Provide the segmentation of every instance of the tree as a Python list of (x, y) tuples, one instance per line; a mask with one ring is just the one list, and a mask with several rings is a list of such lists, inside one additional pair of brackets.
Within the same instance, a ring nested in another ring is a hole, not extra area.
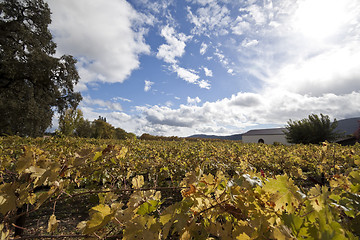
[(51, 23), (50, 10), (47, 3), (42, 0), (2, 0), (0, 4), (0, 110), (1, 114), (0, 125), (0, 134), (17, 134), (23, 136), (41, 136), (51, 124), (54, 111), (58, 111), (62, 115), (67, 108), (76, 108), (81, 99), (80, 93), (74, 91), (74, 85), (79, 81), (79, 76), (75, 66), (76, 61), (72, 56), (66, 55), (59, 58), (55, 57), (56, 45), (52, 40), (52, 36), (47, 26)]
[(307, 119), (303, 119), (298, 121), (293, 121), (290, 119), (286, 127), (287, 131), (285, 133), (288, 142), (297, 144), (298, 143), (308, 144), (310, 143), (317, 144), (321, 142), (328, 141), (332, 141), (339, 137), (338, 133), (334, 132), (337, 126), (337, 122), (335, 118), (333, 122), (331, 122), (329, 116), (320, 114), (320, 118), (317, 114), (309, 115)]
[(135, 134), (126, 132), (124, 129), (120, 128), (115, 128), (115, 138), (120, 140), (129, 139), (136, 139), (136, 135)]
[(115, 137), (115, 128), (110, 124), (106, 122), (104, 118), (99, 117), (99, 119), (93, 121), (92, 126), (94, 133), (93, 131), (93, 136), (94, 138), (107, 139), (114, 139)]
[(81, 118), (78, 123), (75, 130), (75, 136), (83, 138), (89, 138), (93, 136), (93, 130), (94, 130), (90, 121), (86, 119), (82, 118)]
[(73, 136), (75, 133), (75, 131), (78, 127), (81, 121), (84, 120), (82, 111), (79, 109), (75, 109), (69, 108), (71, 109), (67, 109), (60, 117), (59, 122), (59, 130), (66, 136)]

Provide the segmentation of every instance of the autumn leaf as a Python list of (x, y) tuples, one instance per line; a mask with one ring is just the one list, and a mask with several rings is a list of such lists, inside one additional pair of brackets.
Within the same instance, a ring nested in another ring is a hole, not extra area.
[(51, 215), (49, 220), (48, 225), (47, 231), (48, 233), (52, 233), (56, 231), (58, 226), (59, 221), (57, 220), (55, 215), (53, 215), (55, 214)]
[(144, 176), (142, 175), (137, 175), (139, 176), (135, 176), (132, 180), (132, 184), (135, 189), (137, 189), (141, 188), (144, 184)]
[(102, 204), (100, 204), (90, 209), (91, 213), (90, 214), (91, 216), (89, 221), (87, 221), (86, 226), (84, 229), (83, 233), (86, 234), (90, 234), (100, 229), (108, 223), (112, 218), (113, 214), (109, 206)]
[(301, 197), (298, 192), (298, 188), (293, 184), (293, 180), (288, 178), (287, 175), (282, 175), (280, 176), (276, 176), (276, 179), (269, 179), (265, 184), (263, 188), (264, 191), (270, 193), (271, 197), (271, 201), (276, 204), (274, 208), (276, 211), (282, 211), (286, 210), (289, 214), (295, 211), (297, 205), (299, 204)]
[(189, 185), (189, 189), (185, 191), (182, 192), (184, 197), (188, 197), (192, 194), (196, 192), (196, 189), (194, 185), (190, 184)]

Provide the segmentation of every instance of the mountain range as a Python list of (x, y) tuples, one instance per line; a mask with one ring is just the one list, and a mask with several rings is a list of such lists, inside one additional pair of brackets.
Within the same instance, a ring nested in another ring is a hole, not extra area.
[[(340, 133), (344, 133), (344, 135), (350, 135), (352, 134), (360, 127), (358, 121), (360, 121), (360, 117), (355, 117), (357, 118), (351, 118), (339, 120), (337, 121), (338, 125), (335, 131)], [(198, 134), (189, 136), (188, 138), (197, 138), (212, 139), (231, 140), (242, 140), (242, 136), (244, 133), (240, 134), (237, 134), (224, 136), (212, 135)]]

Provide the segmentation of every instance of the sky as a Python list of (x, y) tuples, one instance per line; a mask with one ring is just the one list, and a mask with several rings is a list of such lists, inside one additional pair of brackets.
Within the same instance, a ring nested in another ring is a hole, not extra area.
[(325, 114), (336, 120), (360, 116), (360, 0), (244, 0), (240, 1), (224, 0), (105, 0), (47, 0), (52, 13), (52, 22), (49, 27), (57, 47), (57, 55), (69, 54), (77, 59), (77, 68), (81, 78), (75, 89), (81, 92), (83, 99), (79, 106), (85, 117), (91, 121), (101, 116), (106, 118), (109, 123), (139, 136), (144, 133), (156, 135), (185, 137), (194, 134), (226, 135), (243, 133), (251, 129), (275, 127), (284, 127), (289, 119), (300, 120), (311, 114)]

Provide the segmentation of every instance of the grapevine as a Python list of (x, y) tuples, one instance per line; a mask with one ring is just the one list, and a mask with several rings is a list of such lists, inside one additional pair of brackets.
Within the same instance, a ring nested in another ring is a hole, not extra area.
[[(360, 222), (360, 169), (360, 144), (345, 147), (335, 144), (278, 146), (225, 141), (156, 141), (128, 140), (124, 141), (69, 138), (39, 138), (1, 137), (0, 142), (0, 229), (1, 239), (26, 238), (51, 238), (126, 239), (349, 239), (359, 239), (360, 233), (357, 226)], [(76, 221), (76, 228), (61, 230), (65, 220), (58, 211), (68, 200), (72, 203), (81, 202), (87, 210), (83, 220)], [(32, 232), (26, 224), (21, 225), (19, 220), (40, 212), (47, 208), (46, 225), (39, 232)]]

